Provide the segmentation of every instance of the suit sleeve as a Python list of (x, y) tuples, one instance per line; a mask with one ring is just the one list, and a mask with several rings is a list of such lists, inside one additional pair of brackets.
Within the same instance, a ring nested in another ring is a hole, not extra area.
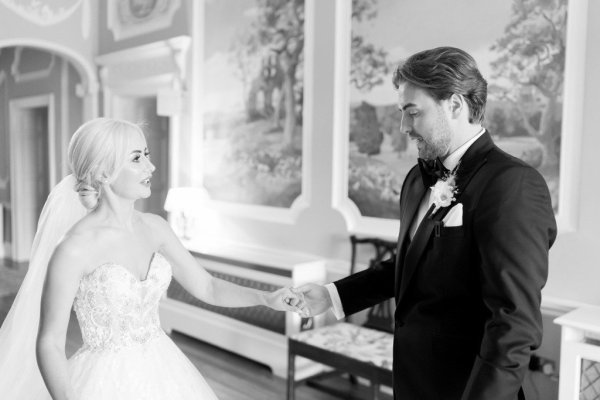
[[(396, 258), (382, 261), (377, 269), (371, 268), (354, 274), (338, 281), (334, 282), (336, 286), (346, 316), (350, 315), (375, 305), (394, 296), (395, 292), (396, 270)], [(420, 174), (417, 166), (414, 166), (407, 175), (403, 183), (401, 193), (399, 210), (401, 210), (403, 205), (407, 200), (407, 194), (408, 188), (416, 179), (420, 179)]]
[(487, 399), (492, 400), (516, 400), (528, 366), (532, 351), (539, 347), (542, 338), (541, 291), (546, 282), (548, 270), (548, 251), (556, 236), (556, 224), (546, 183), (539, 173), (532, 168), (523, 166), (516, 166), (504, 170), (491, 180), (481, 197), (474, 216), (473, 231), (477, 233), (476, 242), (481, 261), (479, 273), (483, 301), (489, 316), (485, 323), (482, 343), (461, 400)]
[(356, 273), (338, 281), (334, 282), (336, 286), (346, 316), (350, 315), (375, 305), (394, 296), (395, 260), (390, 259), (381, 262), (377, 268), (370, 268)]

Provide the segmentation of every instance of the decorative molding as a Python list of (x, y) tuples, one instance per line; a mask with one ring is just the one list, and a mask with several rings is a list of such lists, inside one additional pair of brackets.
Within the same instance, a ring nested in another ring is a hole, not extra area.
[(88, 59), (83, 55), (75, 51), (69, 47), (53, 41), (19, 37), (12, 37), (14, 38), (0, 40), (0, 48), (9, 47), (33, 47), (38, 48), (61, 55), (71, 61), (75, 67), (80, 73), (82, 77), (82, 81), (89, 85), (97, 86), (96, 67), (91, 60)]
[(559, 208), (557, 216), (557, 222), (559, 233), (573, 232), (577, 230), (579, 211), (579, 197), (581, 190), (580, 176), (581, 166), (581, 152), (583, 128), (583, 119), (585, 80), (585, 58), (588, 12), (588, 0), (568, 0), (566, 44), (564, 91), (563, 115), (561, 129), (562, 133), (559, 174), (560, 178), (559, 199)]
[[(104, 107), (106, 115), (113, 115), (112, 109), (115, 101), (121, 96), (143, 97), (148, 96), (157, 97), (158, 115), (181, 118), (185, 108), (187, 81), (187, 59), (191, 40), (189, 36), (179, 36), (173, 38), (99, 56), (95, 59), (100, 67), (99, 75), (103, 90), (105, 103)], [(172, 132), (179, 128), (178, 122), (172, 119), (170, 126)], [(174, 152), (173, 156), (178, 157)]]
[(344, 0), (336, 0), (336, 29), (335, 38), (336, 46), (335, 67), (336, 73), (335, 90), (337, 102), (334, 106), (334, 137), (332, 206), (342, 214), (346, 221), (349, 233), (374, 237), (379, 237), (386, 240), (396, 240), (400, 225), (399, 220), (367, 217), (362, 216), (358, 208), (348, 197), (348, 167), (349, 163), (348, 156), (349, 152), (348, 131), (349, 110), (348, 103), (349, 96), (348, 77), (350, 73), (350, 52), (352, 3)]
[(39, 26), (48, 26), (60, 23), (67, 19), (75, 12), (82, 2), (82, 0), (64, 0), (60, 2), (45, 0), (0, 0), (3, 5), (14, 12), (22, 18)]
[(0, 48), (24, 46), (37, 48), (46, 50), (54, 53), (69, 60), (81, 76), (82, 84), (89, 89), (84, 100), (83, 109), (84, 121), (99, 116), (97, 89), (98, 87), (97, 69), (94, 63), (84, 55), (69, 47), (55, 41), (45, 40), (37, 38), (19, 37), (8, 38), (0, 39)]
[[(191, 89), (189, 93), (189, 110), (201, 110), (202, 104), (203, 83), (200, 76), (201, 66), (203, 65), (204, 45), (203, 39), (204, 35), (204, 28), (203, 24), (205, 11), (205, 1), (194, 2), (191, 10), (192, 14), (192, 23), (190, 28), (192, 37), (191, 67), (194, 72), (190, 84)], [(189, 144), (185, 156), (189, 161), (189, 176), (188, 185), (201, 186), (203, 181), (203, 158), (200, 152), (196, 152), (195, 149), (201, 148), (203, 139), (201, 134), (189, 134), (187, 140)], [(203, 126), (203, 117), (200, 112), (191, 112), (189, 120), (189, 128), (190, 132), (202, 132)]]
[[(30, 211), (25, 206), (31, 202), (26, 200), (27, 196), (32, 196), (33, 192), (25, 193), (26, 189), (20, 189), (20, 184), (27, 181), (21, 176), (22, 166), (20, 165), (21, 157), (11, 157), (10, 164), (11, 178), (11, 204), (24, 206), (11, 208), (12, 232), (12, 246), (11, 257), (17, 261), (28, 261), (30, 247), (33, 239), (36, 225), (31, 219)], [(49, 187), (54, 187), (56, 183), (56, 130), (54, 94), (42, 95), (13, 99), (9, 101), (10, 121), (10, 146), (11, 154), (16, 155), (23, 154), (23, 135), (20, 135), (20, 110), (48, 106), (48, 169)]]
[(173, 38), (99, 56), (95, 59), (100, 66), (100, 75), (103, 88), (109, 88), (116, 93), (126, 92), (130, 94), (142, 93), (146, 95), (149, 90), (155, 94), (160, 89), (173, 89), (183, 91), (187, 86), (187, 76), (186, 61), (191, 40), (189, 36), (179, 36)]
[(543, 314), (549, 316), (555, 317), (559, 317), (578, 308), (587, 307), (592, 306), (589, 304), (577, 301), (571, 300), (550, 296), (546, 296), (542, 294), (542, 298), (541, 309)]
[(171, 51), (171, 57), (173, 61), (177, 67), (176, 81), (174, 83), (174, 88), (185, 91), (187, 90), (187, 78), (186, 74), (187, 70), (187, 52), (190, 44), (190, 40), (189, 36), (185, 42), (186, 43), (171, 42), (167, 40), (167, 45)]
[(90, 38), (92, 29), (93, 23), (92, 25), (91, 11), (91, 7), (90, 2), (93, 0), (83, 0), (82, 10), (81, 23), (81, 30), (83, 39), (87, 40)]
[(32, 81), (41, 79), (48, 78), (52, 72), (56, 62), (56, 55), (52, 52), (47, 52), (47, 54), (50, 54), (50, 61), (47, 67), (43, 69), (37, 71), (27, 72), (20, 72), (19, 68), (21, 65), (22, 54), (25, 47), (20, 46), (15, 49), (15, 57), (11, 66), (11, 74), (13, 75), (15, 82), (19, 83)]
[[(186, 134), (182, 122), (185, 119), (188, 81), (187, 68), (188, 52), (191, 42), (190, 36), (180, 36), (99, 56), (96, 60), (99, 67), (99, 74), (103, 92), (105, 116), (114, 116), (118, 115), (118, 102), (125, 97), (157, 97), (157, 115), (169, 117), (169, 163), (176, 163), (180, 158), (180, 152), (187, 151), (180, 146), (180, 136)], [(169, 186), (174, 187), (178, 186), (178, 168), (169, 168)]]
[(140, 1), (126, 0), (108, 0), (107, 24), (109, 29), (113, 32), (113, 36), (116, 41), (167, 28), (171, 26), (175, 14), (181, 5), (181, 0), (144, 0)]
[(292, 225), (295, 224), (303, 210), (307, 209), (309, 205), (305, 196), (301, 193), (293, 202), (289, 208), (282, 208), (258, 205), (244, 204), (223, 201), (211, 200), (205, 203), (205, 206), (223, 215), (252, 219)]

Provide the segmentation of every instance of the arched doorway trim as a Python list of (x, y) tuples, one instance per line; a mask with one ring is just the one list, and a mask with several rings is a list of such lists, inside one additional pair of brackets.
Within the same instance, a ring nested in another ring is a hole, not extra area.
[(0, 39), (0, 49), (6, 47), (29, 46), (53, 52), (64, 57), (73, 64), (80, 74), (82, 79), (84, 95), (84, 119), (89, 119), (99, 115), (98, 108), (98, 102), (97, 100), (99, 87), (95, 64), (73, 49), (55, 42), (45, 40), (37, 38), (11, 38), (9, 39)]

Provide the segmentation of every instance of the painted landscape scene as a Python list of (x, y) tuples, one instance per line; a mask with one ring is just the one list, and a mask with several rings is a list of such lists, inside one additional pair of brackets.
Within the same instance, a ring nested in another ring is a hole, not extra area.
[(486, 2), (427, 0), (416, 2), (400, 2), (393, 0), (353, 0), (351, 53), (350, 96), (348, 196), (358, 207), (362, 216), (391, 219), (399, 219), (399, 193), (404, 178), (417, 159), (417, 151), (413, 143), (400, 133), (400, 116), (397, 110), (396, 94), (391, 82), (392, 73), (398, 63), (415, 52), (439, 46), (452, 46), (461, 48), (472, 54), (488, 84), (488, 99), (484, 124), (499, 147), (535, 167), (545, 178), (550, 190), (554, 209), (558, 211), (559, 174), (567, 10), (567, 0), (515, 0), (503, 2)]
[(205, 3), (204, 56), (202, 103), (203, 135), (203, 182), (212, 199), (229, 202), (288, 208), (301, 193), (304, 35), (304, 0), (212, 0)]

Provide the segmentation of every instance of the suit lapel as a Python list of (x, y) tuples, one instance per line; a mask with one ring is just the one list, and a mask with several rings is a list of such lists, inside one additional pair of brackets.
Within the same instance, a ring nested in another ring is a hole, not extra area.
[(409, 233), (413, 221), (417, 214), (421, 202), (428, 188), (424, 187), (419, 173), (416, 172), (409, 183), (410, 187), (405, 201), (401, 210), (401, 225), (398, 242), (399, 247), (405, 241)]
[[(400, 287), (397, 293), (397, 304), (401, 300), (416, 269), (427, 244), (436, 225), (439, 225), (451, 207), (442, 208), (432, 215), (433, 204), (421, 222), (410, 244), (403, 252), (398, 252), (399, 258), (397, 262), (397, 275), (399, 271), (398, 264), (402, 264), (400, 283)], [(453, 204), (460, 202), (460, 198), (466, 189), (472, 178), (485, 162), (485, 155), (495, 146), (487, 130), (483, 135), (472, 144), (462, 158), (461, 163), (457, 171), (457, 187), (459, 191)], [(410, 197), (406, 210), (406, 214), (402, 213), (403, 218), (399, 239), (399, 250), (402, 250), (401, 244), (405, 242), (411, 222), (403, 223), (408, 220), (412, 222), (424, 193), (423, 185), (419, 184), (422, 190), (420, 197)], [(411, 190), (417, 191), (414, 181)]]
[(398, 284), (401, 280), (399, 274), (401, 274), (403, 261), (406, 253), (409, 246), (407, 241), (412, 223), (417, 214), (421, 202), (425, 194), (428, 189), (424, 187), (418, 168), (412, 175), (411, 179), (407, 179), (405, 184), (409, 185), (406, 197), (401, 204), (400, 230), (396, 252), (396, 293), (398, 293)]

